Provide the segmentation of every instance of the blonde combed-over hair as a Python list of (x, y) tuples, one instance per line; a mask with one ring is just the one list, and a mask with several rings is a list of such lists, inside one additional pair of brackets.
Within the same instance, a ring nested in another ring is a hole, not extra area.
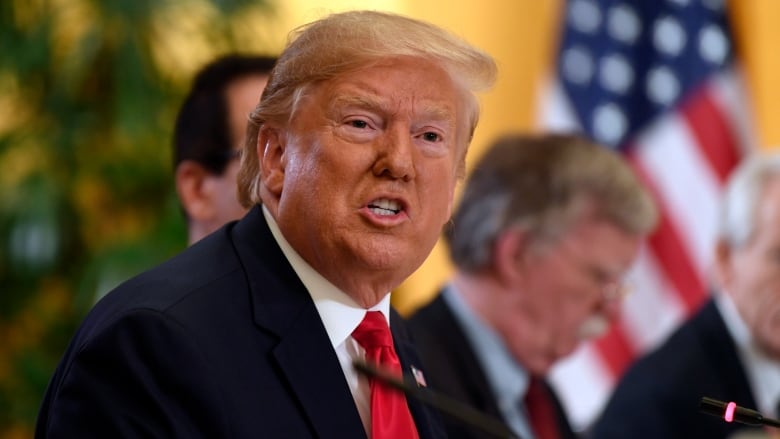
[(449, 73), (456, 85), (462, 87), (469, 118), (468, 136), (460, 146), (464, 156), (479, 118), (479, 107), (474, 94), (489, 88), (495, 80), (497, 68), (492, 57), (443, 29), (422, 21), (391, 13), (371, 11), (351, 11), (331, 15), (298, 28), (292, 32), (288, 43), (272, 72), (259, 104), (250, 115), (238, 181), (239, 200), (246, 207), (261, 203), (260, 192), (261, 183), (259, 158), (257, 152), (258, 133), (265, 122), (273, 122), (284, 126), (290, 119), (297, 104), (307, 87), (374, 64), (380, 61), (400, 57), (419, 58), (436, 63)]

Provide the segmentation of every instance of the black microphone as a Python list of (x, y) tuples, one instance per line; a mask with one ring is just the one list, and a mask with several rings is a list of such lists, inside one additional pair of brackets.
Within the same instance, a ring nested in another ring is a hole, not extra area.
[(768, 426), (776, 428), (780, 428), (780, 421), (765, 417), (757, 411), (738, 406), (733, 402), (725, 402), (706, 397), (702, 397), (699, 407), (701, 412), (721, 418), (727, 422), (737, 422), (753, 426)]
[(413, 378), (405, 375), (400, 379), (386, 371), (360, 360), (355, 360), (352, 365), (356, 371), (370, 378), (376, 379), (383, 383), (444, 413), (458, 420), (468, 424), (484, 432), (500, 438), (511, 439), (521, 439), (500, 421), (479, 411), (464, 403), (435, 392), (430, 389), (418, 386)]

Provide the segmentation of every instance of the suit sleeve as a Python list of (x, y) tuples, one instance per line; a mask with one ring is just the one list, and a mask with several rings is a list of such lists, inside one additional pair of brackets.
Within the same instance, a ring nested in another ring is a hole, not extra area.
[(44, 425), (40, 425), (35, 438), (115, 437), (120, 438), (185, 438), (230, 437), (218, 391), (212, 382), (208, 363), (184, 329), (175, 320), (157, 311), (141, 310), (127, 313), (89, 339), (70, 355), (63, 367), (61, 379), (49, 390), (48, 415)]

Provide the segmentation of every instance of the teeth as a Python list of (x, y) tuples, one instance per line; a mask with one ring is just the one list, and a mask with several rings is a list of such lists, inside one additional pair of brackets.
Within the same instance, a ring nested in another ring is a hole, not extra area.
[(388, 199), (379, 199), (369, 203), (369, 208), (375, 213), (379, 215), (393, 215), (398, 213), (401, 209), (401, 204), (395, 201)]
[(399, 203), (395, 201), (388, 199), (380, 199), (372, 202), (370, 205), (381, 208), (390, 210), (394, 210), (399, 211), (401, 208)]

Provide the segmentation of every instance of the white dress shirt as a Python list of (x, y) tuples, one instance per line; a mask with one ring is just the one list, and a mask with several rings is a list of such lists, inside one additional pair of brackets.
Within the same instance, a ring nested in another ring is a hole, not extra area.
[(311, 267), (292, 247), (285, 239), (276, 222), (264, 205), (263, 213), (273, 236), (290, 264), (310, 294), (326, 330), (328, 336), (337, 355), (365, 429), (370, 439), (371, 434), (370, 397), (370, 387), (367, 378), (356, 373), (351, 363), (356, 359), (365, 360), (365, 350), (350, 336), (362, 321), (367, 311), (379, 311), (385, 316), (389, 326), (390, 293), (386, 294), (379, 303), (367, 310), (359, 305), (349, 296), (326, 279)]

